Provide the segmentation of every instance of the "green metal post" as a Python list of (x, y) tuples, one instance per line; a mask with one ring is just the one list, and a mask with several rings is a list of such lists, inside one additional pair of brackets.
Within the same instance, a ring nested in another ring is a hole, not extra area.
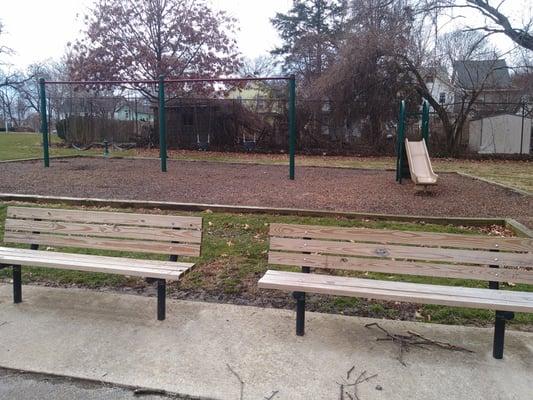
[(402, 179), (402, 170), (404, 161), (403, 159), (404, 149), (405, 143), (404, 145), (405, 127), (405, 102), (403, 99), (401, 102), (400, 109), (398, 125), (397, 138), (397, 151), (396, 174), (396, 181), (401, 183)]
[(427, 146), (428, 143), (429, 135), (429, 104), (427, 100), (423, 100), (422, 121), (422, 137), (425, 141)]
[(164, 75), (160, 75), (159, 78), (159, 130), (160, 148), (161, 172), (167, 172), (167, 156), (166, 133), (166, 128), (165, 105)]
[(46, 106), (46, 101), (45, 82), (44, 78), (40, 78), (39, 81), (40, 105), (41, 121), (41, 129), (43, 145), (43, 151), (44, 167), (49, 167), (49, 153), (48, 130), (48, 123)]
[(293, 74), (288, 81), (289, 99), (289, 154), (289, 176), (290, 180), (295, 180), (295, 160), (296, 138), (296, 80)]

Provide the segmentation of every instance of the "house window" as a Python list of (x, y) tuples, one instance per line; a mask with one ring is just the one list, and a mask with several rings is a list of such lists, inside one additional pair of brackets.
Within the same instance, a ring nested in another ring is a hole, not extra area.
[(446, 93), (444, 92), (440, 92), (439, 97), (439, 103), (442, 104), (446, 103)]
[(183, 125), (186, 126), (193, 126), (193, 115), (190, 113), (188, 112), (182, 115), (183, 121)]
[(129, 111), (127, 109), (125, 112), (125, 119), (129, 119), (130, 115)]

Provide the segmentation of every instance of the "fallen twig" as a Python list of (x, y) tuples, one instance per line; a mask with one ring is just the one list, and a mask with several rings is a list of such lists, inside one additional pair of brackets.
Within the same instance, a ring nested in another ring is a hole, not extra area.
[[(360, 384), (368, 381), (377, 377), (379, 375), (375, 374), (370, 376), (366, 376), (368, 371), (364, 370), (365, 371), (361, 372), (355, 381), (351, 383), (346, 380), (342, 383), (337, 382), (340, 388), (340, 395), (339, 399), (344, 400), (345, 395), (351, 400), (361, 400), (358, 396), (357, 389)], [(347, 378), (348, 380), (355, 367), (354, 365), (347, 373)], [(351, 393), (345, 390), (348, 387), (353, 388), (353, 392)]]
[(167, 394), (167, 392), (163, 390), (148, 389), (144, 389), (138, 388), (140, 389), (135, 389), (133, 393), (136, 396), (141, 396), (158, 395), (162, 396)]
[(348, 370), (347, 374), (347, 378), (346, 378), (347, 380), (350, 379), (350, 376), (353, 371), (354, 371), (355, 367), (355, 365), (353, 366)]
[(399, 346), (399, 353), (398, 360), (403, 366), (407, 366), (403, 358), (405, 352), (408, 352), (412, 346), (424, 349), (429, 350), (428, 346), (432, 346), (451, 351), (458, 351), (470, 353), (475, 353), (472, 350), (445, 342), (430, 339), (418, 333), (411, 331), (407, 331), (407, 335), (393, 334), (375, 322), (374, 323), (366, 324), (365, 327), (371, 329), (369, 328), (376, 327), (386, 336), (376, 338), (377, 341), (391, 341)]
[(280, 392), (277, 390), (275, 391), (273, 391), (271, 395), (268, 397), (264, 397), (265, 400), (270, 400), (274, 399), (274, 397)]
[(228, 364), (226, 364), (231, 373), (239, 380), (240, 386), (240, 400), (243, 400), (244, 392), (244, 387), (245, 383), (244, 382), (237, 372), (234, 371), (232, 367)]

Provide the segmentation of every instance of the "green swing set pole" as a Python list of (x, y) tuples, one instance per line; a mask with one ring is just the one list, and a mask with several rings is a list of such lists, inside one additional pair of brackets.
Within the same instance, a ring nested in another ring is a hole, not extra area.
[(289, 119), (288, 123), (289, 127), (289, 176), (290, 180), (295, 180), (295, 160), (296, 138), (296, 79), (293, 74), (288, 80), (289, 102), (288, 106), (289, 110)]
[(43, 153), (44, 167), (49, 167), (50, 162), (49, 157), (48, 127), (48, 121), (46, 107), (47, 107), (46, 103), (45, 80), (44, 78), (40, 78), (39, 81), (40, 106), (41, 128), (43, 147)]
[(403, 157), (404, 152), (405, 120), (405, 109), (406, 105), (404, 100), (402, 100), (400, 105), (400, 109), (398, 125), (397, 140), (397, 151), (396, 174), (396, 181), (401, 184), (402, 180), (402, 170), (404, 162)]
[(167, 172), (167, 156), (166, 133), (166, 128), (165, 105), (165, 98), (164, 79), (164, 75), (160, 75), (158, 87), (159, 91), (159, 136), (160, 148), (161, 172)]
[(426, 143), (426, 145), (428, 144), (429, 134), (429, 104), (427, 100), (423, 100), (422, 119), (422, 137)]

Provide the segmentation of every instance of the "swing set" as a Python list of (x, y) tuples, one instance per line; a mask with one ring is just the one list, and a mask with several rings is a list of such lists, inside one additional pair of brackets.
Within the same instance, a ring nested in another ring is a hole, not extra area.
[[(49, 129), (47, 115), (46, 85), (69, 85), (79, 87), (111, 87), (115, 85), (123, 87), (137, 88), (141, 85), (149, 85), (153, 88), (157, 88), (158, 100), (159, 153), (161, 172), (167, 172), (167, 150), (166, 105), (165, 86), (179, 83), (191, 85), (196, 84), (228, 84), (244, 82), (279, 81), (287, 81), (288, 103), (288, 124), (289, 180), (295, 180), (296, 123), (296, 80), (294, 76), (257, 77), (249, 78), (195, 78), (167, 79), (162, 74), (158, 80), (125, 80), (103, 81), (47, 81), (43, 78), (39, 79), (41, 133), (43, 137), (43, 155), (44, 167), (49, 167), (50, 163), (48, 133)], [(208, 151), (211, 142), (210, 127), (203, 136), (201, 131), (196, 131), (196, 142), (198, 150)], [(253, 133), (253, 138), (249, 138), (243, 133), (242, 147), (247, 151), (255, 150), (258, 138)], [(211, 123), (214, 118), (210, 118)]]

